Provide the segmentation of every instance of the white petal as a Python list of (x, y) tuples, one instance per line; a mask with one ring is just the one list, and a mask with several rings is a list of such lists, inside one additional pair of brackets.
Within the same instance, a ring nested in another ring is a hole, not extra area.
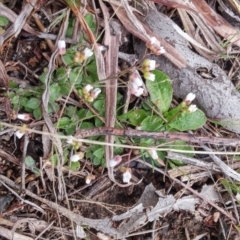
[(143, 94), (144, 90), (143, 88), (140, 88), (136, 90), (135, 91), (134, 95), (137, 97), (139, 97)]
[(196, 105), (191, 104), (188, 109), (190, 113), (192, 113), (196, 111), (198, 109)]
[(87, 48), (85, 48), (83, 52), (85, 56), (86, 59), (92, 56), (93, 55), (93, 51), (91, 49)]
[(128, 171), (127, 171), (123, 173), (123, 182), (125, 183), (129, 183), (131, 178), (131, 173)]
[(68, 137), (66, 142), (69, 144), (73, 144), (74, 140), (73, 136), (70, 136)]
[(26, 121), (30, 120), (30, 115), (25, 113), (26, 114), (17, 114), (17, 118), (21, 120), (25, 120)]
[(17, 130), (15, 133), (16, 137), (19, 139), (23, 138), (21, 137), (26, 133), (19, 131), (21, 130)]
[(190, 93), (186, 96), (185, 101), (187, 101), (191, 102), (195, 99), (196, 95), (194, 93)]
[(72, 162), (76, 162), (80, 160), (81, 159), (79, 155), (80, 154), (74, 154), (76, 155), (72, 155), (70, 158), (71, 163)]

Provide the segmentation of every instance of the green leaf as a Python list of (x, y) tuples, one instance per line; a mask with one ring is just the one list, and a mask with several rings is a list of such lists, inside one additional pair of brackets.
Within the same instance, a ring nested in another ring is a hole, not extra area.
[(169, 130), (175, 130), (182, 131), (195, 130), (203, 126), (206, 122), (206, 117), (204, 113), (200, 110), (198, 108), (198, 110), (192, 113), (186, 112), (187, 111), (182, 112), (171, 122), (166, 125), (168, 131)]
[(41, 103), (42, 102), (38, 99), (36, 98), (32, 98), (27, 102), (25, 107), (32, 109), (35, 109), (39, 107)]
[(15, 104), (19, 103), (19, 97), (20, 96), (16, 95), (11, 99), (11, 103), (13, 104)]
[(9, 22), (8, 18), (4, 17), (5, 16), (0, 16), (0, 26), (3, 27), (7, 26)]
[(36, 167), (35, 160), (30, 156), (26, 156), (25, 161), (26, 166), (30, 168), (32, 172), (33, 172), (38, 175), (40, 175), (40, 170)]
[(148, 115), (144, 110), (140, 109), (136, 110), (133, 110), (126, 113), (118, 117), (119, 121), (126, 122), (124, 123), (129, 123), (134, 126), (139, 126), (141, 123)]
[(57, 77), (58, 84), (62, 84), (66, 83), (66, 82), (68, 78), (66, 71), (67, 70), (63, 67), (61, 67), (57, 69), (56, 72), (56, 79)]
[(71, 162), (69, 168), (70, 166), (70, 170), (74, 171), (78, 171), (80, 168), (80, 164), (77, 160), (77, 162)]
[(86, 14), (85, 17), (84, 17), (89, 27), (93, 33), (96, 31), (96, 27), (97, 27), (95, 20), (95, 19), (92, 14)]
[(82, 73), (80, 68), (75, 68), (71, 70), (69, 75), (69, 79), (70, 83), (74, 84), (78, 84), (82, 82), (83, 76), (82, 78)]
[(35, 119), (40, 119), (42, 116), (42, 112), (41, 108), (38, 108), (33, 110), (33, 115)]
[(148, 131), (159, 131), (163, 130), (163, 125), (164, 121), (158, 116), (154, 115), (153, 116), (149, 116), (142, 121), (140, 127), (141, 125), (141, 130)]
[(26, 156), (25, 158), (25, 162), (26, 166), (30, 168), (35, 167), (35, 160), (30, 156)]
[(66, 117), (62, 117), (62, 119), (61, 117), (56, 125), (59, 127), (57, 128), (63, 129), (67, 128), (70, 122), (71, 122), (70, 118)]
[(101, 99), (97, 100), (95, 100), (93, 104), (94, 108), (97, 109), (100, 115), (100, 116), (104, 116), (105, 112), (105, 100)]
[(59, 98), (61, 94), (58, 92), (60, 92), (60, 88), (58, 84), (56, 83), (55, 83), (51, 85), (50, 88), (50, 95), (49, 102), (53, 103)]
[(146, 86), (149, 92), (151, 100), (158, 108), (162, 113), (166, 112), (169, 108), (172, 100), (172, 93), (173, 93), (171, 80), (170, 79), (166, 74), (158, 70), (153, 70), (155, 71), (151, 71), (155, 74), (155, 81), (146, 81)]

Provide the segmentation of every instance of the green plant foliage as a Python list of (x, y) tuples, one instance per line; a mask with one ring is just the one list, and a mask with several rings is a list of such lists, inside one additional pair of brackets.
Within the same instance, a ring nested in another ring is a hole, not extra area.
[(73, 171), (78, 171), (80, 168), (80, 164), (77, 160), (77, 162), (70, 162), (69, 169)]
[(143, 121), (142, 120), (140, 127), (141, 125), (141, 130), (150, 131), (159, 131), (163, 130), (163, 125), (164, 121), (158, 116), (154, 115), (146, 117)]
[(126, 123), (128, 123), (136, 127), (136, 126), (140, 126), (141, 122), (148, 116), (146, 111), (145, 111), (142, 109), (138, 109), (136, 110), (132, 110), (118, 117), (119, 121)]
[(146, 86), (149, 92), (151, 100), (158, 108), (162, 113), (166, 112), (169, 108), (172, 100), (172, 92), (173, 94), (172, 84), (170, 78), (164, 73), (158, 70), (153, 70), (155, 71), (151, 71), (155, 74), (155, 81), (146, 81)]
[(200, 110), (198, 108), (198, 110), (192, 113), (190, 113), (186, 111), (184, 111), (177, 115), (172, 121), (173, 122), (168, 123), (166, 127), (168, 131), (169, 130), (175, 130), (182, 131), (195, 130), (203, 126), (206, 122), (206, 117), (204, 113)]
[(40, 168), (39, 170), (36, 166), (35, 160), (30, 156), (26, 156), (25, 158), (25, 162), (26, 166), (30, 168), (32, 172), (38, 175), (40, 175)]
[(8, 18), (4, 17), (5, 16), (0, 16), (0, 27), (4, 27), (8, 25), (9, 21)]

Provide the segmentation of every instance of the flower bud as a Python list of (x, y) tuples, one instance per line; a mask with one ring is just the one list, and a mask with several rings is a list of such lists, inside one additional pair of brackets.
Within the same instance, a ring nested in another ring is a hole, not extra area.
[(155, 81), (155, 74), (154, 74), (150, 72), (145, 72), (144, 75), (144, 77), (146, 80)]
[(82, 152), (78, 152), (80, 153), (77, 153), (71, 156), (70, 159), (71, 162), (76, 162), (80, 160), (84, 157), (84, 153)]
[(155, 60), (145, 59), (142, 64), (143, 71), (146, 72), (144, 71), (148, 72), (152, 70), (155, 70), (156, 66), (156, 62)]
[(93, 88), (93, 86), (89, 84), (85, 86), (82, 91), (84, 95), (85, 94), (86, 95), (90, 93), (90, 92)]
[(149, 149), (148, 151), (151, 157), (155, 160), (157, 160), (159, 158), (156, 150), (154, 149)]
[(139, 97), (144, 93), (144, 89), (143, 88), (139, 88), (137, 89), (130, 89), (131, 94), (136, 95), (134, 96)]
[(24, 121), (29, 121), (31, 118), (30, 114), (25, 113), (23, 114), (17, 114), (17, 118)]
[(88, 174), (85, 179), (86, 184), (90, 184), (92, 180), (93, 180), (97, 177), (95, 176), (96, 175)]
[(184, 101), (186, 104), (186, 105), (190, 105), (193, 100), (195, 99), (196, 95), (193, 93), (189, 93), (186, 97)]
[(66, 44), (65, 40), (59, 40), (58, 43), (58, 50), (60, 55), (64, 55), (66, 52)]
[(117, 166), (122, 160), (122, 157), (120, 155), (116, 155), (114, 158), (109, 161), (109, 167), (115, 168), (113, 167)]
[(197, 106), (192, 104), (188, 107), (188, 111), (191, 113), (195, 112), (198, 108), (197, 107)]
[(85, 48), (83, 52), (84, 60), (86, 60), (93, 55), (93, 51), (91, 49), (87, 48)]
[(125, 183), (129, 183), (132, 176), (131, 171), (131, 169), (130, 168), (126, 168), (124, 173), (123, 174), (123, 182)]
[(23, 138), (21, 137), (26, 133), (21, 131), (22, 130), (18, 130), (15, 132), (15, 136), (19, 139)]
[(99, 88), (97, 88), (93, 90), (90, 95), (93, 99), (96, 99), (101, 92), (101, 89)]

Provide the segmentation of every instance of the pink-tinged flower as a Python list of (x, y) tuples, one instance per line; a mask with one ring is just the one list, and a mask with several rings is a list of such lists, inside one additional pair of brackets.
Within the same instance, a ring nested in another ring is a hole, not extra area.
[(96, 88), (91, 92), (90, 96), (94, 99), (96, 99), (101, 92), (101, 89), (100, 88)]
[(144, 77), (146, 80), (155, 81), (155, 74), (154, 74), (150, 72), (145, 72), (144, 75)]
[(23, 114), (17, 114), (17, 118), (24, 121), (29, 121), (31, 118), (30, 114), (25, 113)]
[(91, 49), (87, 48), (85, 48), (83, 52), (84, 60), (86, 60), (93, 55), (93, 51)]
[(26, 133), (20, 130), (18, 130), (15, 132), (15, 136), (19, 139), (23, 138), (21, 137)]
[(93, 88), (93, 86), (89, 84), (85, 86), (82, 91), (83, 91), (83, 94), (89, 94), (90, 92)]
[(195, 99), (196, 95), (194, 93), (190, 93), (186, 96), (185, 101), (187, 105), (191, 105), (189, 104)]
[(147, 72), (153, 70), (155, 70), (156, 66), (156, 61), (155, 60), (145, 59), (142, 64), (142, 67), (144, 72), (147, 71)]
[(135, 89), (144, 85), (142, 84), (144, 84), (142, 79), (140, 75), (136, 70), (135, 72), (134, 72), (131, 74), (129, 79), (131, 83), (133, 89), (134, 87)]
[(115, 168), (113, 167), (117, 166), (122, 160), (122, 157), (120, 155), (116, 155), (114, 158), (109, 161), (109, 167)]
[(197, 107), (197, 106), (192, 104), (188, 107), (188, 111), (191, 113), (195, 112), (198, 108)]
[(159, 158), (156, 150), (155, 149), (152, 149), (148, 150), (148, 151), (151, 157), (155, 160), (157, 160)]
[(131, 94), (136, 95), (134, 96), (139, 97), (144, 93), (144, 89), (143, 88), (139, 88), (137, 89), (130, 89)]
[(66, 52), (66, 44), (65, 40), (59, 40), (58, 43), (58, 50), (60, 55), (64, 55)]
[(78, 152), (80, 153), (77, 153), (71, 156), (70, 159), (71, 162), (76, 162), (80, 160), (84, 157), (84, 153), (82, 152)]
[(94, 175), (90, 174), (86, 176), (85, 180), (86, 184), (90, 184), (92, 180), (93, 180), (97, 177)]
[(123, 182), (125, 183), (129, 183), (131, 179), (132, 175), (131, 173), (131, 169), (130, 168), (126, 168), (124, 173), (123, 174)]

